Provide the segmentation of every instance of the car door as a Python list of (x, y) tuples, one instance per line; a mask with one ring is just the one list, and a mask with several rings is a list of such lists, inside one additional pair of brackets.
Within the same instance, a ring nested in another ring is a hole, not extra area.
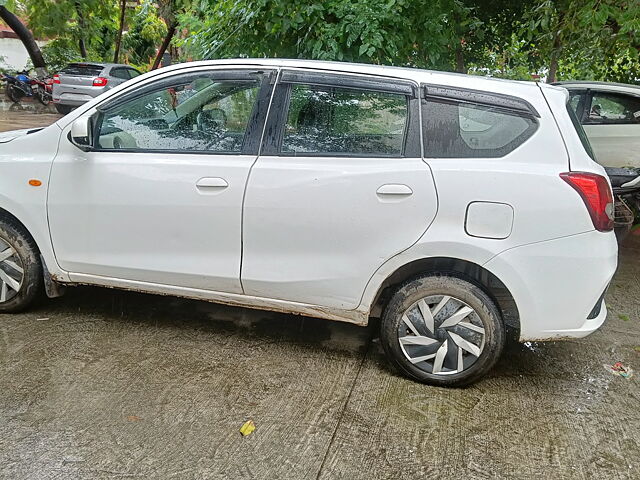
[(640, 96), (615, 92), (591, 90), (588, 96), (587, 107), (583, 115), (583, 126), (598, 160), (603, 165), (614, 167), (620, 167), (629, 166), (640, 167)]
[(241, 228), (241, 208), (248, 173), (256, 158), (270, 91), (269, 72), (205, 70), (198, 72), (177, 74), (151, 83), (108, 101), (92, 117), (94, 131), (91, 151), (83, 152), (69, 142), (67, 128), (62, 134), (59, 152), (53, 163), (49, 187), (48, 208), (51, 236), (57, 260), (62, 269), (72, 272), (71, 278), (80, 281), (90, 275), (240, 294)]
[(272, 103), (261, 155), (252, 170), (247, 189), (244, 213), (242, 283), (246, 294), (327, 307), (353, 309), (358, 306), (368, 280), (385, 261), (413, 244), (425, 232), (435, 215), (437, 207), (436, 193), (430, 169), (420, 157), (419, 108), (415, 86), (412, 82), (376, 77), (289, 70), (281, 73)]

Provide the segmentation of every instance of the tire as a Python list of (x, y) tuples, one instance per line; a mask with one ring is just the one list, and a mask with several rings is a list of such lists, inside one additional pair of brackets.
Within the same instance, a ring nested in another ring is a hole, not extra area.
[(73, 108), (67, 105), (56, 104), (54, 105), (57, 112), (63, 115), (65, 115), (69, 113), (73, 110)]
[(31, 305), (40, 296), (43, 286), (43, 273), (38, 249), (33, 240), (23, 227), (11, 221), (0, 219), (0, 313), (6, 313), (22, 311)]
[(52, 101), (47, 93), (42, 91), (42, 89), (38, 89), (36, 93), (35, 94), (36, 98), (42, 105), (47, 106)]
[(13, 85), (9, 84), (7, 87), (7, 96), (11, 101), (15, 103), (19, 103), (24, 94), (23, 92)]
[(392, 364), (408, 377), (426, 384), (445, 387), (459, 387), (471, 384), (489, 372), (501, 355), (504, 346), (506, 334), (499, 310), (487, 294), (476, 285), (458, 277), (432, 274), (414, 278), (399, 287), (385, 308), (381, 324), (380, 339), (385, 352)]

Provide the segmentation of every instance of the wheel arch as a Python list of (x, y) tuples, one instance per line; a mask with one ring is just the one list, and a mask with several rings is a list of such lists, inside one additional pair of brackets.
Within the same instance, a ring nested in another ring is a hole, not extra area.
[(449, 257), (429, 257), (414, 260), (399, 267), (382, 282), (375, 294), (371, 309), (371, 316), (380, 316), (386, 304), (395, 290), (401, 285), (410, 279), (423, 274), (434, 273), (451, 275), (468, 281), (483, 289), (495, 303), (499, 310), (506, 325), (520, 330), (520, 317), (514, 297), (502, 281), (494, 274), (480, 265), (466, 260)]
[(13, 223), (20, 227), (29, 237), (33, 242), (35, 244), (38, 251), (37, 253), (40, 254), (43, 252), (40, 246), (33, 235), (29, 230), (25, 224), (17, 217), (13, 214), (4, 208), (0, 207), (0, 220), (4, 221), (8, 221)]

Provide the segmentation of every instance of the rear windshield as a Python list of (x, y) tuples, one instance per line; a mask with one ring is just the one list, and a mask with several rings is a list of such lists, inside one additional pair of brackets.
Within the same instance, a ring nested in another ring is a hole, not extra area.
[(67, 75), (78, 76), (96, 76), (100, 74), (104, 67), (100, 65), (84, 64), (70, 64), (59, 73)]
[(591, 146), (588, 138), (573, 109), (571, 105), (569, 100), (566, 105), (569, 116), (578, 135), (585, 150), (591, 158), (595, 161), (597, 160)]

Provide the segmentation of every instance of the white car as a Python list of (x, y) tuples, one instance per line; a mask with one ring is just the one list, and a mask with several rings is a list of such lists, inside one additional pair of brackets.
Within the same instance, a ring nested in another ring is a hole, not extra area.
[(381, 343), (392, 362), (410, 378), (436, 385), (465, 385), (490, 370), (502, 352), (507, 325), (518, 329), (520, 341), (583, 337), (601, 326), (607, 314), (603, 298), (617, 265), (617, 244), (612, 228), (612, 193), (603, 168), (590, 158), (587, 143), (572, 119), (567, 91), (557, 87), (411, 69), (309, 61), (244, 59), (187, 63), (153, 71), (103, 94), (45, 129), (5, 133), (0, 142), (0, 312), (23, 310), (44, 289), (50, 297), (60, 295), (63, 285), (89, 284), (188, 297), (234, 305), (307, 315), (363, 325), (381, 314)]
[(594, 150), (597, 160), (602, 164), (609, 167), (640, 167), (640, 86), (606, 82), (572, 81), (565, 81), (554, 84), (568, 89), (570, 93), (570, 104), (586, 133)]

